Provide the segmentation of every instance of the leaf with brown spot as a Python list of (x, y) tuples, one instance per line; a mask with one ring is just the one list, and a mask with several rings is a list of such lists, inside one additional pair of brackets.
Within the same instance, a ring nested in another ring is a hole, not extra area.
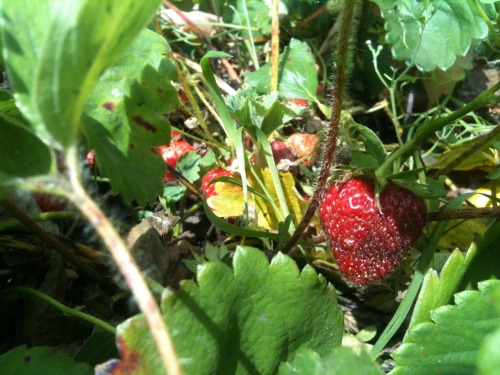
[(144, 30), (130, 47), (112, 67), (106, 71), (93, 91), (87, 103), (83, 120), (83, 129), (89, 144), (89, 148), (94, 149), (100, 166), (100, 173), (109, 179), (113, 190), (122, 194), (126, 201), (136, 200), (140, 204), (150, 202), (163, 192), (161, 179), (165, 172), (164, 163), (159, 154), (151, 152), (152, 147), (168, 144), (170, 136), (170, 125), (164, 114), (176, 108), (178, 103), (177, 94), (171, 83), (176, 77), (176, 71), (171, 61), (163, 56), (168, 46), (163, 38), (152, 31)]

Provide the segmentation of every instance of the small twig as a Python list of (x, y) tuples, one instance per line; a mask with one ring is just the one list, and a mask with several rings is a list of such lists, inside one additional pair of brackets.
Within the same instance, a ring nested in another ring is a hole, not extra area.
[(41, 239), (45, 243), (56, 251), (68, 261), (76, 266), (78, 269), (100, 282), (105, 280), (104, 276), (102, 275), (86, 263), (69, 249), (56, 237), (42, 228), (20, 209), (9, 199), (3, 199), (0, 203), (6, 210), (10, 214)]
[(327, 11), (327, 6), (323, 6), (308, 16), (304, 19), (296, 26), (291, 30), (291, 33), (293, 33), (303, 27), (309, 23), (314, 19)]
[(278, 90), (279, 78), (279, 41), (280, 36), (279, 23), (279, 0), (272, 0), (272, 24), (271, 53), (271, 62), (270, 91), (272, 92)]
[[(189, 27), (198, 37), (202, 38), (211, 50), (217, 50), (217, 49), (210, 40), (206, 36), (204, 32), (195, 24), (190, 20), (188, 16), (174, 5), (170, 1), (164, 0), (163, 3), (164, 5), (174, 11)], [(238, 75), (227, 59), (221, 59), (221, 62), (226, 69), (229, 77), (239, 83), (241, 82)]]
[(175, 176), (177, 180), (178, 180), (189, 190), (200, 198), (204, 197), (203, 196), (203, 195), (200, 190), (199, 190), (189, 181), (175, 168), (167, 164), (166, 163), (166, 168), (169, 172)]
[(483, 218), (500, 217), (500, 207), (494, 207), (492, 208), (474, 208), (451, 210), (446, 210), (428, 213), (428, 221), (456, 220), (469, 219)]
[[(55, 211), (51, 212), (44, 212), (30, 216), (31, 220), (35, 222), (40, 222), (61, 219), (74, 218), (77, 214), (73, 211)], [(22, 226), (19, 220), (12, 219), (14, 220), (8, 220), (0, 223), (0, 233)]]

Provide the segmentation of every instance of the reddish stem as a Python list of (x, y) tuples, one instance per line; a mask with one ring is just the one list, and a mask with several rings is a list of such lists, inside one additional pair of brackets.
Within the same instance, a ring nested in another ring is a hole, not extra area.
[(316, 188), (302, 219), (294, 233), (281, 250), (284, 253), (288, 253), (299, 239), (311, 220), (324, 195), (326, 188), (331, 166), (334, 158), (341, 115), (342, 104), (346, 78), (349, 47), (349, 40), (352, 32), (356, 1), (351, 0), (345, 2), (340, 15), (341, 18), (337, 49), (337, 64), (335, 74), (335, 85), (333, 91), (332, 116), (330, 120), (328, 133), (323, 142), (323, 159), (318, 172), (318, 176), (316, 182)]

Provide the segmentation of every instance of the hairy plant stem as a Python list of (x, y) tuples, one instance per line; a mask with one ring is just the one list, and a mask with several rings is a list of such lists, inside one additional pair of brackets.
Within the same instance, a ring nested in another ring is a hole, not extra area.
[(83, 214), (95, 229), (113, 257), (119, 270), (130, 288), (140, 308), (144, 315), (151, 334), (154, 340), (167, 374), (174, 375), (182, 374), (182, 370), (172, 341), (162, 317), (160, 310), (143, 276), (125, 243), (119, 235), (109, 220), (84, 189), (80, 181), (78, 170), (78, 165), (76, 145), (66, 149), (66, 158), (70, 183), (72, 190), (68, 193), (68, 197)]
[(433, 120), (417, 129), (414, 136), (406, 143), (399, 148), (395, 150), (375, 172), (378, 181), (383, 184), (385, 183), (385, 177), (386, 173), (393, 165), (395, 161), (399, 160), (401, 161), (415, 150), (431, 136), (437, 131), (448, 125), (471, 112), (490, 104), (494, 105), (498, 103), (500, 97), (494, 94), (496, 91), (500, 90), (500, 81), (479, 95), (466, 105), (447, 116)]
[(349, 51), (349, 42), (355, 25), (354, 20), (355, 10), (357, 1), (353, 0), (349, 0), (344, 2), (340, 16), (340, 27), (337, 45), (337, 57), (334, 81), (335, 85), (333, 91), (332, 114), (330, 119), (328, 132), (323, 142), (323, 157), (316, 181), (316, 185), (314, 193), (306, 210), (302, 219), (294, 233), (281, 250), (284, 253), (288, 253), (299, 239), (314, 215), (316, 210), (324, 195), (326, 188), (328, 179), (336, 148), (337, 139), (341, 117), (341, 113), (347, 70), (347, 66)]

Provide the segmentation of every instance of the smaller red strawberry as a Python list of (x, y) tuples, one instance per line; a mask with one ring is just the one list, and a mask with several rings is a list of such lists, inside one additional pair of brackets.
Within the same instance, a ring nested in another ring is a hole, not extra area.
[(414, 195), (407, 190), (390, 183), (385, 188), (379, 198), (378, 206), (374, 194), (374, 181), (363, 178), (352, 178), (345, 182), (331, 185), (328, 189), (319, 207), (319, 215), (322, 226), (329, 239), (329, 243), (334, 256), (341, 271), (347, 280), (353, 284), (360, 285), (380, 282), (399, 266), (406, 255), (420, 235), (426, 223), (427, 216), (425, 203), (423, 199)]
[[(169, 146), (165, 145), (157, 147), (157, 149), (160, 153), (165, 163), (175, 168), (178, 160), (181, 155), (187, 152), (194, 151), (193, 146), (183, 139), (179, 139), (172, 142)], [(174, 181), (175, 177), (171, 173), (167, 171), (163, 180), (166, 181)]]
[(202, 180), (201, 188), (202, 190), (205, 194), (207, 199), (217, 194), (215, 190), (215, 184), (210, 184), (212, 180), (213, 180), (218, 177), (225, 176), (230, 177), (232, 176), (231, 172), (225, 169), (220, 168), (216, 168), (209, 171), (209, 172), (205, 174)]
[(308, 103), (309, 102), (305, 99), (301, 98), (297, 98), (295, 99), (291, 99), (292, 102), (297, 105), (301, 107), (307, 107)]
[(277, 164), (285, 160), (288, 160), (292, 162), (296, 159), (295, 158), (291, 151), (286, 144), (280, 141), (273, 141), (270, 145), (272, 150), (273, 156), (273, 158), (276, 164)]
[(302, 165), (308, 166), (314, 163), (317, 155), (315, 151), (318, 142), (318, 138), (315, 134), (299, 133), (295, 133), (287, 137), (286, 144), (297, 159), (305, 158), (306, 157), (311, 156), (309, 159), (302, 161)]
[(38, 193), (34, 195), (34, 197), (36, 202), (42, 212), (55, 212), (62, 211), (66, 209), (68, 205), (68, 201), (64, 198), (59, 196), (52, 195), (44, 193)]
[[(293, 174), (296, 174), (296, 165), (292, 164), (295, 160), (294, 156), (286, 144), (280, 141), (274, 141), (270, 143), (274, 161), (279, 170), (285, 171), (289, 171)], [(259, 159), (257, 155), (251, 158), (252, 163), (257, 164), (259, 163)]]
[(86, 156), (87, 163), (92, 169), (95, 165), (95, 152), (93, 149), (89, 151)]

